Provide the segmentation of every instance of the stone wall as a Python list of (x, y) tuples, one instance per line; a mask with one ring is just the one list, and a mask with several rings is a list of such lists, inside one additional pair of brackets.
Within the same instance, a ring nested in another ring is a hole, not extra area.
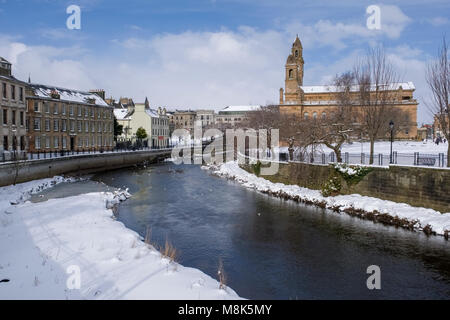
[(34, 160), (0, 164), (0, 186), (10, 185), (14, 183), (14, 179), (18, 183), (39, 179), (52, 177), (56, 175), (67, 174), (83, 174), (121, 168), (129, 167), (141, 163), (145, 161), (154, 162), (160, 159), (169, 157), (171, 153), (170, 149), (169, 151), (142, 151), (118, 153), (112, 153), (81, 155), (59, 158)]
[[(406, 167), (394, 165), (388, 168), (382, 167), (373, 167), (373, 170), (369, 173), (358, 183), (350, 186), (346, 184), (343, 178), (341, 194), (350, 194), (355, 193), (359, 194), (397, 202), (407, 203), (413, 206), (431, 208), (443, 212), (450, 212), (450, 170), (444, 168), (440, 169), (417, 167)], [(273, 182), (278, 182), (286, 184), (293, 184), (312, 189), (320, 190), (324, 184), (336, 170), (330, 165), (320, 165), (300, 163), (280, 164), (279, 173), (272, 176), (264, 176), (262, 177)], [(242, 167), (250, 172), (254, 173), (252, 166), (247, 165)]]

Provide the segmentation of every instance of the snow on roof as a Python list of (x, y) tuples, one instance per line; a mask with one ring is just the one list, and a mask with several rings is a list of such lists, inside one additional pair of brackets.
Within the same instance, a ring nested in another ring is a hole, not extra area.
[(220, 111), (227, 112), (244, 112), (255, 111), (260, 109), (260, 106), (258, 105), (249, 105), (245, 106), (228, 106), (222, 110)]
[(124, 120), (126, 119), (128, 114), (128, 110), (126, 109), (120, 109), (116, 108), (115, 110), (114, 108), (114, 114), (117, 120)]
[[(305, 93), (321, 93), (334, 92), (338, 91), (336, 86), (331, 85), (329, 86), (300, 86), (304, 92)], [(413, 82), (403, 82), (401, 83), (392, 83), (388, 85), (389, 90), (398, 90), (401, 86), (403, 90), (415, 90), (415, 86), (414, 86)], [(358, 91), (358, 86), (355, 85), (351, 87), (351, 91)], [(374, 90), (376, 85), (372, 85), (372, 90)]]
[(95, 105), (109, 107), (109, 105), (100, 97), (94, 93), (80, 91), (69, 89), (55, 87), (37, 84), (30, 84), (29, 86), (37, 97), (48, 99), (54, 99), (52, 96), (52, 92), (58, 93), (60, 97), (59, 100), (71, 102), (78, 103), (90, 104), (88, 99), (93, 99)]
[(160, 116), (157, 111), (157, 110), (149, 108), (145, 109), (145, 112), (150, 116), (154, 118), (159, 118)]

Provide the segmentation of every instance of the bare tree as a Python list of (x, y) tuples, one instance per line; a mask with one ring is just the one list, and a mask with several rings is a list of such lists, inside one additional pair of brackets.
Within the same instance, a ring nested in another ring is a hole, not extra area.
[[(444, 136), (448, 142), (450, 138), (450, 108), (449, 104), (450, 100), (450, 62), (448, 59), (448, 46), (444, 37), (442, 46), (439, 49), (437, 59), (429, 64), (427, 71), (427, 81), (432, 93), (432, 103), (429, 107), (435, 118)], [(449, 142), (447, 151), (447, 167), (450, 167), (450, 142)]]
[(272, 105), (267, 106), (262, 106), (259, 110), (253, 111), (247, 113), (247, 119), (244, 124), (246, 127), (258, 130), (263, 129), (267, 131), (267, 143), (270, 150), (272, 143), (272, 129), (280, 129), (282, 121), (282, 115), (280, 114), (279, 107)]
[(394, 115), (395, 111), (393, 105), (395, 90), (397, 89), (394, 84), (398, 83), (398, 76), (392, 65), (387, 59), (385, 52), (382, 48), (369, 49), (366, 56), (355, 65), (354, 72), (357, 89), (357, 100), (360, 107), (358, 114), (358, 122), (360, 123), (362, 132), (367, 136), (370, 142), (370, 164), (374, 163), (374, 146), (375, 142), (378, 138), (385, 137), (387, 133), (388, 124)]
[(354, 100), (351, 95), (351, 91), (354, 84), (354, 76), (351, 71), (335, 77), (333, 84), (335, 91), (336, 106), (333, 111), (328, 114), (320, 115), (311, 121), (310, 122), (311, 125), (308, 131), (309, 133), (309, 144), (323, 144), (329, 148), (332, 149), (336, 156), (338, 162), (342, 162), (341, 148), (344, 143), (349, 141), (350, 135), (353, 134), (355, 125), (354, 121)]

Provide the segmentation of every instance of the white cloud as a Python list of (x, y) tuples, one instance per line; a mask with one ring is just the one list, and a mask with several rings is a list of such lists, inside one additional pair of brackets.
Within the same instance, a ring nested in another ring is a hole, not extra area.
[[(137, 101), (143, 101), (147, 96), (153, 106), (163, 105), (171, 107), (214, 107), (218, 109), (234, 104), (262, 104), (278, 102), (278, 89), (284, 86), (284, 66), (294, 35), (298, 32), (302, 40), (305, 51), (323, 52), (323, 57), (328, 57), (330, 50), (315, 47), (329, 47), (340, 50), (351, 45), (355, 48), (331, 63), (321, 64), (314, 60), (306, 62), (305, 84), (328, 84), (336, 74), (350, 70), (357, 56), (363, 52), (362, 47), (377, 39), (364, 25), (337, 23), (323, 20), (311, 25), (291, 25), (281, 31), (270, 30), (261, 31), (248, 27), (241, 27), (236, 32), (224, 29), (216, 32), (196, 32), (188, 31), (177, 34), (161, 34), (147, 38), (133, 38), (110, 41), (101, 54), (78, 47), (29, 46), (16, 39), (0, 37), (0, 48), (6, 48), (6, 57), (13, 61), (15, 74), (22, 79), (27, 79), (30, 72), (33, 82), (56, 85), (84, 90), (105, 88), (109, 97), (131, 96)], [(417, 87), (424, 87), (423, 78), (424, 59), (421, 51), (410, 47), (398, 47), (390, 52), (396, 65), (406, 70), (405, 80), (415, 82)], [(407, 19), (398, 19), (397, 32)]]
[(435, 18), (428, 19), (427, 22), (436, 27), (439, 27), (450, 23), (450, 20), (448, 18), (444, 17), (433, 17)]

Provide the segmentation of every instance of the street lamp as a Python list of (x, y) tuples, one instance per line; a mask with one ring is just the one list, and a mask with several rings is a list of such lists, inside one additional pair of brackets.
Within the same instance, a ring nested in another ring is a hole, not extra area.
[(391, 132), (391, 137), (390, 154), (390, 164), (393, 164), (393, 135), (394, 123), (392, 119), (389, 124), (389, 125)]

